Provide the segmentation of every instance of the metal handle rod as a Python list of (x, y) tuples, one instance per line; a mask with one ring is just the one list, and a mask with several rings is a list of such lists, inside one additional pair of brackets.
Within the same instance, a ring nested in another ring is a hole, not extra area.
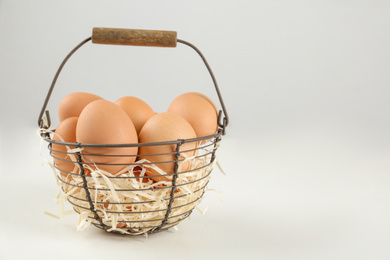
[[(62, 62), (57, 71), (54, 77), (48, 92), (42, 108), (38, 119), (38, 126), (42, 128), (43, 126), (43, 121), (42, 117), (44, 113), (50, 98), (55, 85), (60, 73), (62, 70), (64, 66), (69, 59), (79, 48), (92, 39), (92, 37), (89, 37), (83, 41), (74, 48), (65, 58)], [(50, 116), (48, 115), (50, 114), (46, 113), (47, 116)], [(49, 117), (48, 120), (50, 120)], [(49, 125), (48, 128), (50, 125), (49, 123)]]
[(209, 72), (209, 73), (212, 78), (218, 97), (225, 117), (224, 118), (222, 123), (221, 120), (221, 113), (219, 116), (218, 121), (219, 126), (224, 128), (228, 125), (229, 121), (229, 119), (225, 105), (220, 91), (215, 77), (214, 74), (205, 57), (197, 47), (190, 43), (183, 40), (177, 39), (177, 42), (179, 42), (188, 46), (194, 49), (202, 59)]
[[(222, 109), (219, 113), (218, 118), (218, 125), (223, 128), (223, 134), (225, 134), (225, 127), (229, 124), (229, 119), (225, 105), (220, 91), (215, 77), (207, 61), (204, 56), (197, 47), (192, 44), (188, 42), (183, 40), (177, 39), (177, 41), (190, 47), (196, 51), (202, 59), (204, 63), (208, 70), (208, 71), (212, 78)], [(92, 37), (89, 37), (83, 41), (74, 48), (65, 58), (62, 62), (57, 71), (54, 77), (48, 92), (40, 113), (38, 119), (38, 126), (42, 128), (44, 123), (43, 118), (42, 118), (44, 114), (52, 93), (55, 85), (59, 76), (64, 66), (71, 56), (81, 47), (86, 43), (92, 39)], [(47, 129), (50, 125), (50, 116), (47, 110), (46, 112), (46, 116), (49, 123)], [(224, 117), (222, 120), (222, 110), (224, 115)]]

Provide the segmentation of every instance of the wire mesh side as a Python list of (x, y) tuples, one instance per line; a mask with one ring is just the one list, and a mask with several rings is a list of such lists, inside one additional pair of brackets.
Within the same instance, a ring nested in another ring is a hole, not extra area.
[[(215, 154), (220, 142), (220, 136), (217, 135), (206, 141), (197, 141), (197, 145), (193, 152), (193, 156), (190, 157), (183, 155), (190, 150), (182, 149), (187, 140), (182, 140), (176, 143), (174, 151), (166, 155), (174, 156), (174, 160), (160, 162), (136, 161), (132, 164), (122, 165), (127, 169), (119, 173), (111, 173), (99, 170), (99, 166), (86, 161), (82, 148), (75, 144), (75, 148), (59, 155), (58, 150), (54, 150), (49, 142), (50, 154), (60, 165), (55, 164), (58, 179), (62, 189), (73, 208), (90, 223), (109, 232), (134, 235), (158, 232), (172, 227), (187, 218), (201, 201), (209, 180), (215, 158)], [(173, 171), (165, 174), (157, 174), (148, 171), (155, 170), (160, 165), (173, 163)], [(69, 163), (74, 165), (73, 170), (67, 171), (61, 168), (61, 163)], [(165, 177), (166, 181), (153, 181), (152, 176)], [(184, 163), (191, 166), (183, 167)]]

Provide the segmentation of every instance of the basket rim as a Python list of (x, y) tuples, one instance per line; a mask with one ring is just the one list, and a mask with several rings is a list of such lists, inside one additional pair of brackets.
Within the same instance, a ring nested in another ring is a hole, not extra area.
[[(43, 140), (49, 143), (54, 144), (69, 146), (80, 148), (83, 147), (108, 148), (131, 147), (138, 147), (155, 146), (170, 145), (174, 145), (186, 143), (193, 142), (208, 140), (214, 138), (220, 138), (223, 134), (223, 129), (219, 127), (216, 134), (201, 137), (186, 139), (180, 139), (168, 141), (160, 142), (135, 143), (108, 144), (81, 143), (75, 142), (76, 143), (58, 141), (54, 140), (49, 136), (45, 134), (41, 134)], [(55, 133), (55, 128), (54, 130), (50, 130)]]

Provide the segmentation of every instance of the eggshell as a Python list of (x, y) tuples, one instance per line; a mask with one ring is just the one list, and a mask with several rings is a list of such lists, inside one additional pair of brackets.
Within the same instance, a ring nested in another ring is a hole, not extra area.
[(195, 92), (189, 92), (182, 94), (185, 95), (196, 95), (205, 99), (212, 105), (218, 117), (219, 111), (216, 105), (212, 100), (212, 99), (205, 95), (201, 93)]
[[(189, 123), (182, 117), (176, 114), (167, 112), (156, 114), (146, 122), (141, 131), (139, 137), (140, 143), (174, 141), (178, 139), (187, 139), (196, 138), (195, 132)], [(139, 149), (139, 160), (144, 159), (148, 160), (164, 171), (168, 174), (173, 174), (174, 172), (176, 145), (153, 146), (141, 146)], [(189, 142), (181, 145), (180, 150), (182, 151), (194, 149), (196, 148), (196, 142)], [(151, 177), (154, 181), (168, 181), (167, 177), (161, 176)], [(159, 173), (152, 169), (150, 169), (145, 173), (150, 176), (159, 175)], [(188, 163), (182, 166), (182, 171), (187, 171), (189, 166)], [(193, 151), (189, 151), (184, 153), (188, 156), (193, 156), (195, 152)], [(181, 154), (178, 159), (182, 161), (185, 157)], [(158, 163), (160, 162), (168, 162), (166, 163)]]
[(64, 97), (61, 101), (59, 105), (58, 112), (59, 120), (62, 121), (67, 118), (72, 117), (79, 117), (79, 116), (81, 112), (85, 107), (87, 105), (93, 101), (102, 99), (101, 97), (90, 93), (82, 92), (74, 92)]
[(202, 137), (215, 134), (218, 129), (217, 117), (218, 119), (218, 111), (215, 105), (210, 98), (200, 93), (194, 92), (189, 92), (180, 95), (173, 100), (169, 106), (167, 111), (173, 113), (177, 114), (181, 116), (187, 120), (191, 125), (195, 131), (197, 137)]
[[(73, 172), (76, 166), (75, 163), (71, 162), (71, 158), (67, 155), (67, 149), (65, 145), (63, 145), (52, 143), (52, 153), (54, 162), (56, 166), (60, 171), (63, 176), (67, 176), (69, 172)], [(73, 143), (76, 142), (76, 128), (78, 117), (71, 117), (62, 121), (57, 127), (53, 136), (53, 140), (56, 141)], [(76, 147), (70, 146), (69, 149), (73, 149)]]
[(136, 129), (138, 135), (146, 121), (152, 117), (155, 113), (151, 107), (144, 101), (136, 97), (128, 96), (121, 98), (114, 102), (119, 106), (125, 111), (132, 121)]
[[(115, 144), (138, 143), (138, 137), (134, 126), (131, 120), (121, 108), (112, 102), (105, 100), (96, 100), (87, 105), (80, 114), (76, 129), (76, 140), (81, 143), (88, 144)], [(137, 147), (121, 147), (109, 148), (85, 147), (82, 152), (84, 160), (89, 163), (93, 162), (100, 169), (114, 174), (126, 167), (127, 165), (135, 162), (138, 149)], [(109, 164), (111, 165), (98, 165), (99, 163)], [(114, 155), (128, 155), (126, 156), (112, 156)], [(126, 164), (124, 165), (112, 165), (114, 164)], [(99, 155), (106, 155), (104, 156), (97, 156)]]

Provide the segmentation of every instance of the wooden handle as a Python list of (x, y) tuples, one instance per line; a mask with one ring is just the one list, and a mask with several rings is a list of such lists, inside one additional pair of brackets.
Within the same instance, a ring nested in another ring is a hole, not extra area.
[(147, 30), (126, 29), (116, 28), (108, 28), (94, 27), (92, 35), (92, 42), (98, 44), (128, 45), (137, 46), (169, 47), (176, 47), (177, 41), (177, 32), (173, 31)]

